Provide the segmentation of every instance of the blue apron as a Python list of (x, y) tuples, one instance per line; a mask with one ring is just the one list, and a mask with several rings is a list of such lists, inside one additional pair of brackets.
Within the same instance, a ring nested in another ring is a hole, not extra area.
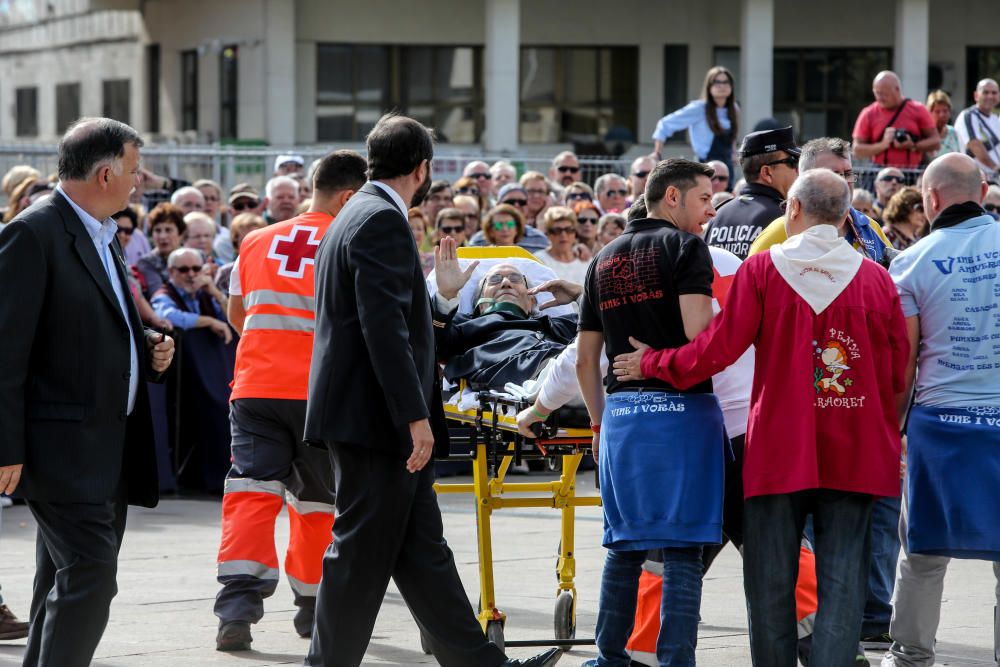
[(599, 473), (604, 514), (604, 546), (616, 550), (642, 550), (669, 547), (687, 547), (721, 543), (725, 451), (727, 446), (722, 412), (715, 394), (683, 394), (641, 390), (617, 392), (608, 396), (603, 416), (599, 458)]
[(911, 553), (1000, 561), (1000, 407), (939, 408), (914, 405), (910, 414), (907, 432), (908, 547)]

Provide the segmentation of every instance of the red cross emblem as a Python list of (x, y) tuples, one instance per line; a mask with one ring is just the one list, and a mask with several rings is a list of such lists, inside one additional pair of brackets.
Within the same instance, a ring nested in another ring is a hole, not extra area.
[(278, 273), (282, 277), (300, 278), (304, 277), (305, 267), (315, 263), (315, 258), (320, 240), (318, 236), (318, 228), (300, 225), (294, 225), (288, 235), (275, 235), (266, 258), (280, 261)]
[(713, 296), (719, 304), (720, 308), (724, 308), (728, 297), (728, 293), (734, 279), (734, 275), (730, 275), (724, 276), (719, 273), (718, 269), (713, 266), (713, 271), (714, 277), (712, 285), (712, 290)]

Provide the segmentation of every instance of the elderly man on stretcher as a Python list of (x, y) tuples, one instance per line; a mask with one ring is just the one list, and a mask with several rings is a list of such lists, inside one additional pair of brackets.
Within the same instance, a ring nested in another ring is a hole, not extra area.
[[(473, 390), (491, 389), (501, 391), (510, 383), (519, 385), (536, 377), (547, 361), (560, 353), (576, 337), (577, 317), (574, 311), (552, 316), (544, 312), (548, 306), (566, 302), (556, 298), (539, 306), (537, 296), (547, 290), (559, 291), (563, 281), (552, 281), (532, 287), (526, 273), (525, 260), (502, 261), (487, 268), (478, 284), (467, 287), (481, 262), (473, 261), (463, 267), (458, 258), (454, 241), (445, 237), (436, 251), (432, 306), (438, 356), (444, 364), (444, 375), (452, 383), (464, 378)], [(460, 312), (462, 288), (473, 289), (470, 312)]]

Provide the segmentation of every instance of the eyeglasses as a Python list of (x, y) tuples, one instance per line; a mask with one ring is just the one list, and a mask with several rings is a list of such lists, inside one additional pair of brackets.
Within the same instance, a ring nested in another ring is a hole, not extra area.
[(834, 173), (841, 176), (847, 183), (851, 184), (855, 182), (855, 176), (854, 172), (850, 170), (842, 172), (836, 171), (834, 169)]
[(476, 173), (470, 173), (465, 177), (476, 180), (481, 179), (491, 180), (491, 174), (482, 172), (478, 172)]
[(573, 166), (564, 165), (556, 168), (559, 173), (572, 173), (574, 174), (580, 171), (580, 166)]
[(523, 207), (527, 205), (527, 200), (518, 198), (508, 198), (500, 203), (505, 204), (511, 205), (517, 207)]
[(629, 190), (623, 189), (611, 189), (607, 190), (603, 193), (607, 196), (615, 196), (615, 195), (623, 197), (627, 196)]
[(119, 226), (118, 228), (118, 232), (130, 236), (134, 233), (135, 229), (131, 227), (123, 227)]
[(460, 233), (464, 231), (464, 226), (441, 226), (439, 230), (445, 234), (453, 234)]
[(190, 272), (197, 273), (201, 272), (203, 268), (201, 264), (196, 266), (179, 266), (171, 267), (175, 270), (180, 273), (186, 274)]
[(1000, 213), (1000, 205), (987, 203), (982, 206), (987, 212), (994, 213)]
[(716, 182), (728, 182), (729, 180), (729, 176), (716, 175), (711, 178), (711, 181)]
[(562, 235), (576, 235), (576, 231), (574, 227), (553, 227), (548, 230), (548, 234), (553, 236)]
[(486, 279), (486, 284), (493, 286), (498, 285), (503, 282), (504, 279), (508, 280), (511, 284), (525, 284), (525, 279), (523, 275), (518, 273), (503, 274), (495, 273), (489, 275)]
[(582, 225), (583, 224), (588, 224), (597, 225), (600, 218), (587, 216), (588, 217), (578, 217), (577, 222)]
[(886, 175), (878, 179), (878, 181), (883, 182), (893, 182), (899, 184), (905, 183), (905, 178), (901, 176), (890, 175)]
[(548, 196), (548, 190), (544, 189), (526, 189), (527, 195), (532, 196)]
[(463, 188), (458, 188), (456, 192), (459, 194), (479, 196), (480, 192), (479, 188), (473, 187), (461, 187)]
[(566, 195), (566, 201), (592, 201), (591, 195), (585, 191), (580, 191), (576, 192), (573, 192)]
[(253, 199), (239, 199), (230, 206), (236, 211), (243, 211), (249, 209), (254, 209), (258, 207), (260, 203), (259, 200)]
[(501, 231), (505, 229), (510, 230), (516, 229), (517, 225), (516, 220), (495, 220), (492, 222), (492, 226), (495, 231)]
[(798, 158), (792, 157), (788, 157), (783, 159), (767, 163), (762, 166), (773, 166), (783, 164), (787, 166), (792, 169), (798, 169)]
[(711, 85), (723, 85), (730, 86), (732, 85), (731, 81), (727, 78), (723, 79), (714, 79), (711, 81)]
[(649, 175), (650, 171), (648, 170), (644, 170), (646, 171), (639, 171), (635, 172), (632, 174), (633, 176), (642, 179), (640, 178), (645, 178)]

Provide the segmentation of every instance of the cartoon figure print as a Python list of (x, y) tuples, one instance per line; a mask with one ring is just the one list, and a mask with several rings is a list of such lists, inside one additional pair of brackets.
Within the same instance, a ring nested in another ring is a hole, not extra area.
[(814, 386), (816, 394), (834, 392), (838, 395), (843, 395), (854, 382), (849, 378), (844, 378), (844, 373), (852, 368), (847, 364), (848, 358), (847, 351), (841, 343), (830, 339), (821, 349), (816, 341), (813, 342), (815, 355), (817, 356), (817, 364), (814, 370)]

